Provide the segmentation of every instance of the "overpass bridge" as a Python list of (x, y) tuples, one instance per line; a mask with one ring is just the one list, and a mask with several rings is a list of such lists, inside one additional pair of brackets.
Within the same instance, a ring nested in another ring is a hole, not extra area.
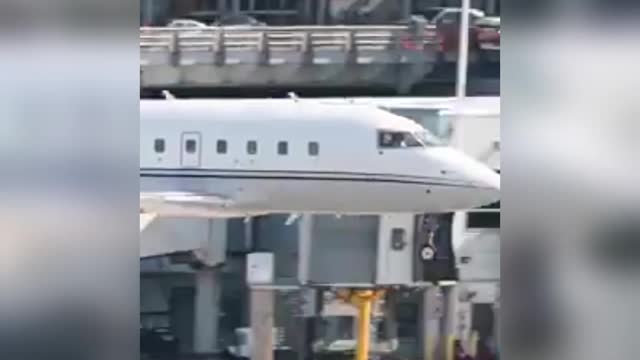
[(158, 27), (140, 27), (141, 87), (146, 90), (163, 89), (274, 88), (350, 88), (375, 87), (391, 89), (402, 95), (408, 93), (413, 85), (422, 80), (432, 69), (437, 60), (440, 45), (435, 28), (428, 26), (385, 25), (387, 26), (276, 26), (248, 28), (227, 28), (213, 27), (189, 29)]

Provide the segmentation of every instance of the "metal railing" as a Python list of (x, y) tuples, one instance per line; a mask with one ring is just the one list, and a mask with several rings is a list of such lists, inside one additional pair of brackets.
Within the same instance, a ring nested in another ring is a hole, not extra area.
[(345, 51), (403, 49), (408, 50), (422, 50), (430, 44), (437, 44), (438, 38), (435, 30), (428, 27), (415, 31), (406, 26), (297, 26), (275, 27), (257, 27), (249, 29), (212, 27), (187, 29), (183, 28), (149, 27), (140, 27), (140, 51), (168, 51), (172, 52), (193, 51), (210, 51), (215, 52), (241, 50), (266, 51), (290, 51), (303, 52), (319, 50), (332, 50)]

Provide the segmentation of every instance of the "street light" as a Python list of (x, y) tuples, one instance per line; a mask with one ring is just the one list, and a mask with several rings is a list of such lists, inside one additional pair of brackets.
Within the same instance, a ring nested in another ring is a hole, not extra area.
[(459, 43), (457, 67), (456, 90), (456, 96), (459, 100), (464, 98), (466, 94), (467, 75), (468, 63), (469, 35), (469, 20), (470, 0), (461, 0), (462, 4), (461, 13), (461, 17), (459, 33)]
[(455, 146), (462, 146), (462, 133), (460, 124), (462, 120), (462, 116), (460, 113), (460, 109), (462, 102), (466, 95), (468, 62), (469, 36), (469, 26), (470, 0), (461, 0), (461, 12), (459, 34), (459, 43), (457, 65), (456, 88), (456, 102), (453, 111), (454, 115), (451, 121), (450, 145)]

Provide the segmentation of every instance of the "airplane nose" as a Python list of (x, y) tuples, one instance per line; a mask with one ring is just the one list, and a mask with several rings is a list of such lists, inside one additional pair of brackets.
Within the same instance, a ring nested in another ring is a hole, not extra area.
[(470, 192), (465, 192), (466, 204), (469, 208), (486, 205), (500, 200), (500, 175), (488, 166), (473, 158), (457, 150), (450, 149), (439, 149), (436, 157), (440, 159), (443, 167), (443, 174), (450, 179), (462, 182), (471, 187)]
[(477, 200), (482, 203), (481, 206), (489, 204), (500, 200), (500, 175), (496, 172), (484, 164), (474, 159), (468, 157), (463, 161), (461, 161), (460, 166), (457, 170), (462, 179), (469, 183), (477, 189), (478, 198)]
[(474, 206), (482, 206), (491, 204), (500, 200), (500, 175), (485, 165), (477, 161), (473, 167), (471, 163), (466, 166), (466, 180), (474, 186), (473, 195), (469, 198), (475, 203)]
[(497, 191), (498, 194), (500, 191), (500, 175), (494, 171), (487, 167), (486, 167), (474, 175), (474, 182), (483, 187), (488, 189)]

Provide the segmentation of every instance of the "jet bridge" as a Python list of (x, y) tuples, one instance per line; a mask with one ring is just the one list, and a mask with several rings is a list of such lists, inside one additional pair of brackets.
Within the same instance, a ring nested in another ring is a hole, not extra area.
[[(275, 326), (282, 326), (286, 334), (298, 340), (291, 344), (324, 343), (323, 349), (335, 351), (335, 340), (319, 338), (315, 328), (301, 325), (299, 318), (307, 319), (305, 323), (320, 324), (313, 318), (327, 316), (339, 307), (348, 308), (352, 318), (359, 319), (358, 326), (352, 330), (358, 341), (349, 340), (350, 348), (342, 351), (358, 353), (361, 360), (368, 351), (366, 344), (371, 343), (371, 351), (379, 351), (380, 344), (391, 345), (384, 348), (387, 353), (398, 350), (398, 325), (394, 308), (385, 306), (384, 328), (367, 341), (365, 332), (374, 309), (382, 303), (393, 304), (395, 296), (417, 292), (419, 301), (425, 309), (412, 316), (422, 330), (414, 340), (418, 347), (426, 346), (422, 354), (434, 354), (439, 333), (442, 310), (433, 310), (441, 307), (432, 294), (437, 285), (447, 286), (455, 283), (458, 277), (451, 243), (450, 216), (427, 217), (410, 214), (385, 214), (377, 216), (302, 215), (294, 225), (287, 225), (284, 216), (268, 216), (255, 219), (254, 236), (247, 251), (256, 258), (247, 262), (247, 271), (252, 307), (259, 305), (260, 318), (274, 318)], [(300, 311), (298, 307), (280, 301), (281, 294), (296, 292), (303, 294), (310, 292), (317, 295), (302, 295), (302, 314), (282, 316), (285, 312)], [(258, 336), (267, 336), (272, 325), (267, 326), (261, 323), (252, 323)], [(334, 293), (335, 301), (330, 304), (321, 299), (328, 293)], [(255, 359), (270, 360), (273, 355), (261, 353)], [(258, 281), (254, 275), (261, 266), (264, 270)], [(428, 345), (423, 344), (427, 334), (433, 341)], [(255, 260), (262, 257), (269, 260), (263, 263)], [(380, 334), (382, 343), (374, 340)], [(299, 351), (315, 352), (314, 348)], [(346, 303), (338, 306), (341, 301)]]
[(192, 218), (171, 218), (157, 217), (153, 214), (140, 213), (140, 259), (145, 258), (170, 255), (178, 253), (193, 252), (198, 260), (208, 266), (214, 266), (224, 261), (226, 248), (226, 237), (218, 236), (221, 231), (225, 231), (226, 226), (221, 226), (226, 220), (215, 220)]

